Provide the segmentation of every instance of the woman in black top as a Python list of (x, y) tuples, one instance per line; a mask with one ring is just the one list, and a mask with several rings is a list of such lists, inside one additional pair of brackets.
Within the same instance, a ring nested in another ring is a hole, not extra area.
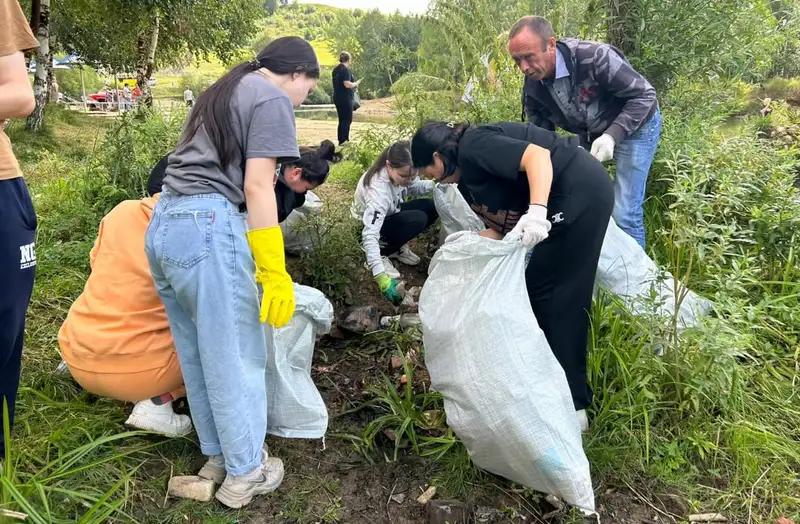
[(340, 145), (349, 140), (349, 132), (353, 117), (353, 111), (354, 89), (359, 85), (361, 81), (356, 81), (349, 67), (351, 60), (350, 54), (343, 51), (340, 55), (340, 64), (333, 70), (332, 74), (334, 97), (334, 103), (336, 107), (338, 119), (338, 141)]
[[(527, 249), (536, 245), (526, 271), (527, 288), (533, 311), (555, 355), (565, 371), (577, 411), (584, 410), (592, 402), (586, 374), (586, 347), (593, 287), (601, 248), (613, 207), (613, 187), (608, 172), (589, 152), (580, 147), (577, 139), (564, 137), (533, 125), (514, 123), (500, 123), (480, 126), (458, 125), (432, 122), (419, 129), (412, 140), (413, 165), (440, 182), (455, 183), (471, 208), (479, 215), (488, 229), (481, 234), (498, 240), (513, 230), (521, 232)], [(580, 412), (582, 425), (588, 425), (584, 412)]]

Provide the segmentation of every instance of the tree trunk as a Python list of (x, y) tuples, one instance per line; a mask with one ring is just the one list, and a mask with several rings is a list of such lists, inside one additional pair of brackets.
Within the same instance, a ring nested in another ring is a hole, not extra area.
[(55, 45), (55, 36), (51, 34), (50, 36), (48, 45), (49, 51), (47, 62), (47, 71), (46, 84), (47, 102), (57, 102), (57, 97), (54, 101), (53, 97), (54, 93), (53, 86), (55, 79), (55, 75), (53, 66), (53, 62)]
[(36, 53), (36, 68), (34, 84), (34, 92), (36, 101), (36, 105), (32, 114), (28, 117), (26, 125), (27, 129), (34, 131), (38, 131), (42, 128), (44, 117), (44, 109), (48, 99), (49, 93), (47, 80), (48, 74), (48, 69), (52, 67), (52, 57), (49, 44), (50, 17), (50, 0), (41, 0), (41, 8), (39, 20), (39, 25), (37, 29), (37, 38), (39, 42), (39, 46)]
[(137, 61), (137, 84), (142, 92), (139, 101), (139, 105), (144, 104), (152, 108), (152, 98), (150, 80), (154, 71), (155, 54), (157, 49), (160, 26), (160, 19), (157, 11), (153, 18), (153, 24), (149, 42), (147, 42), (146, 35), (141, 33), (137, 46), (137, 51), (139, 58)]
[(35, 34), (37, 33), (40, 21), (41, 11), (41, 0), (32, 0), (31, 5), (31, 10), (30, 25), (31, 31)]

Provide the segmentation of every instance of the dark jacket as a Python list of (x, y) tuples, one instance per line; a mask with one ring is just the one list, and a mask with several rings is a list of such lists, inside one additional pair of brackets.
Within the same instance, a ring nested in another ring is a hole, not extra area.
[(557, 42), (557, 46), (564, 58), (568, 70), (572, 96), (578, 108), (581, 119), (570, 118), (563, 113), (547, 86), (550, 79), (539, 80), (526, 79), (523, 90), (523, 118), (536, 125), (551, 130), (558, 127), (581, 136), (581, 142), (586, 144), (601, 134), (608, 133), (618, 143), (634, 132), (654, 114), (658, 106), (655, 90), (643, 76), (634, 70), (621, 51), (611, 45), (574, 39), (564, 39)]

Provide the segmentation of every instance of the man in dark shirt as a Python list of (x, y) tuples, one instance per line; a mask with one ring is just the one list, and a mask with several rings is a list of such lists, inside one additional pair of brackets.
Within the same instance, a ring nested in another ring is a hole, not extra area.
[(574, 39), (556, 40), (550, 22), (541, 17), (529, 16), (521, 19), (511, 28), (508, 47), (509, 52), (526, 77), (523, 93), (523, 111), (529, 122), (550, 130), (559, 127), (579, 135), (583, 146), (602, 162), (614, 159), (616, 163), (616, 174), (614, 182), (615, 203), (613, 217), (619, 226), (644, 248), (645, 240), (643, 205), (647, 178), (660, 137), (661, 119), (655, 90), (643, 76), (635, 71), (620, 51), (610, 45)]
[(338, 141), (340, 145), (349, 140), (349, 134), (353, 116), (353, 110), (354, 90), (359, 85), (361, 81), (356, 81), (350, 69), (351, 58), (350, 54), (343, 51), (340, 55), (340, 64), (333, 70), (332, 75), (334, 98), (339, 123), (337, 132), (338, 136)]

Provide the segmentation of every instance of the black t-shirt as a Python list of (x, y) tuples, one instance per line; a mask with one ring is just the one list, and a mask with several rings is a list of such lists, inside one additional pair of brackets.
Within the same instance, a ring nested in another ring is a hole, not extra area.
[(305, 193), (296, 193), (289, 188), (280, 176), (274, 187), (275, 192), (278, 216), (278, 222), (282, 223), (294, 209), (301, 207), (304, 203), (306, 198)]
[(526, 173), (519, 170), (522, 157), (529, 144), (533, 144), (549, 150), (553, 167), (553, 180), (550, 194), (559, 193), (564, 173), (580, 149), (578, 137), (567, 138), (531, 124), (511, 123), (498, 123), (470, 128), (464, 134), (459, 144), (458, 162), (461, 172), (458, 188), (472, 209), (480, 216), (487, 227), (502, 233), (508, 233), (528, 209), (530, 192)]
[(337, 67), (335, 67), (332, 73), (334, 98), (340, 100), (345, 100), (352, 99), (353, 93), (352, 89), (345, 87), (344, 82), (345, 81), (355, 82), (355, 79), (350, 69), (345, 65), (340, 63)]

